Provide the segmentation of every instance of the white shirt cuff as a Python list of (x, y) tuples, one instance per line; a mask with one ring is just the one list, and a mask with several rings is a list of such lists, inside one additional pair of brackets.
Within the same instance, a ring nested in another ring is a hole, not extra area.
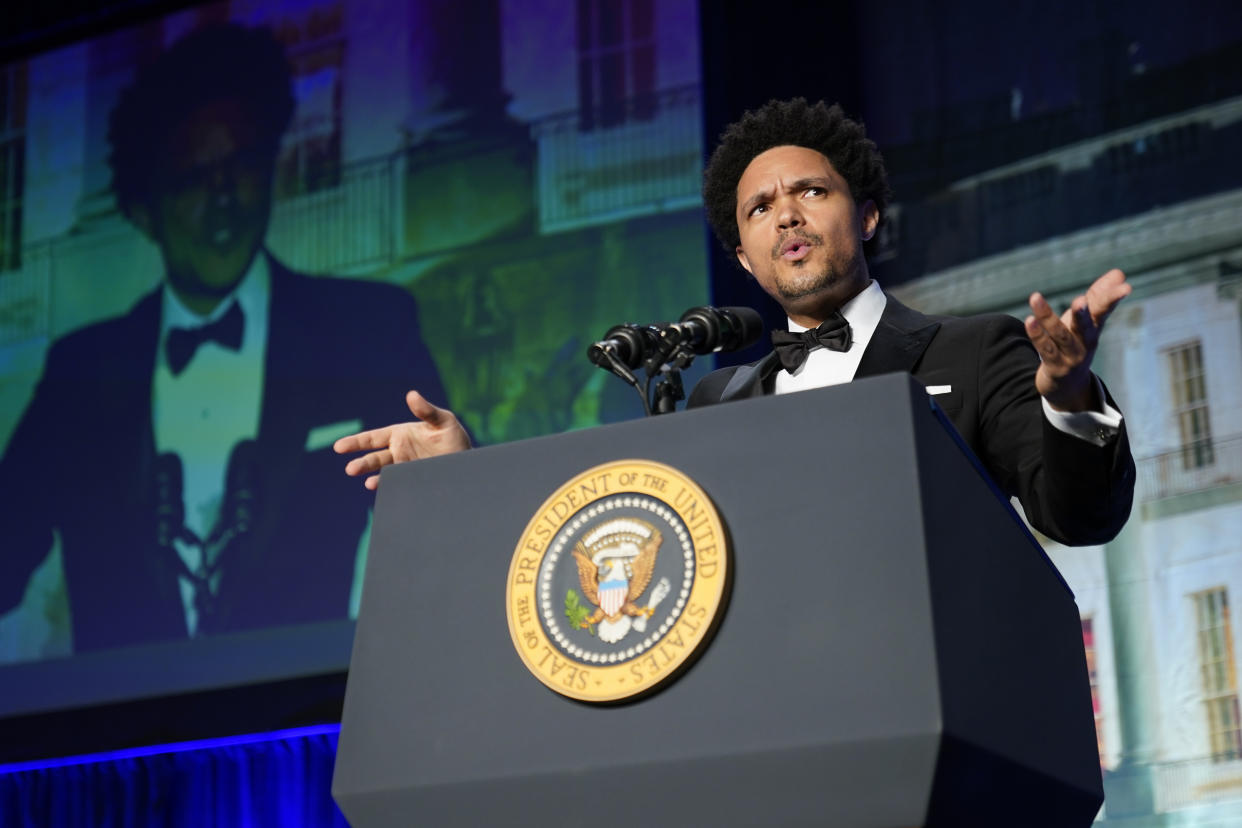
[(1056, 410), (1045, 399), (1041, 398), (1044, 414), (1050, 424), (1058, 430), (1074, 437), (1085, 440), (1097, 446), (1103, 446), (1118, 434), (1122, 420), (1122, 414), (1107, 402), (1102, 385), (1098, 378), (1093, 377), (1104, 411), (1065, 412)]

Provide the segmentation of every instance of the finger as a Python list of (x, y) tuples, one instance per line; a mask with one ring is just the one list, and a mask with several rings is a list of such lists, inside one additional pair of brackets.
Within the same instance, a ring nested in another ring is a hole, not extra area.
[(1092, 349), (1098, 337), (1098, 327), (1091, 315), (1089, 307), (1089, 299), (1084, 295), (1080, 295), (1073, 300), (1065, 315), (1064, 319), (1071, 333), (1081, 346)]
[(413, 415), (424, 422), (434, 427), (443, 426), (449, 412), (436, 406), (430, 402), (416, 390), (411, 390), (406, 396), (407, 406)]
[(380, 475), (372, 475), (364, 480), (364, 487), (369, 490), (374, 491), (379, 487)]
[[(1033, 293), (1030, 298), (1030, 305), (1034, 313), (1035, 320), (1054, 347), (1069, 353), (1076, 353), (1079, 349), (1079, 343), (1075, 338), (1067, 324), (1069, 320), (1059, 317), (1040, 293)], [(1028, 335), (1040, 350), (1041, 354), (1045, 354), (1045, 350), (1031, 333), (1028, 327)]]
[(1057, 357), (1059, 350), (1054, 342), (1035, 315), (1026, 317), (1025, 326), (1028, 337), (1044, 362), (1052, 361)]
[(1090, 307), (1086, 295), (1077, 295), (1069, 305), (1061, 320), (1078, 341), (1087, 341), (1095, 332), (1095, 323), (1090, 314)]
[(1125, 281), (1120, 271), (1111, 271), (1119, 276), (1114, 279), (1106, 278), (1109, 274), (1096, 281), (1088, 290), (1088, 296), (1093, 315), (1100, 316), (1105, 316), (1113, 310), (1120, 301), (1130, 294), (1132, 289), (1130, 284)]
[[(1054, 366), (1057, 374), (1062, 374), (1071, 369), (1081, 361), (1081, 355), (1084, 350), (1082, 343), (1075, 339), (1066, 344), (1057, 341), (1035, 316), (1028, 316), (1025, 321), (1025, 327), (1028, 338), (1039, 354), (1042, 364), (1042, 371)], [(1054, 317), (1057, 326), (1064, 333), (1069, 334), (1060, 318)]]
[(1031, 294), (1029, 301), (1029, 305), (1034, 315), (1035, 319), (1043, 325), (1049, 322), (1057, 319), (1057, 315), (1041, 293), (1037, 292)]
[(333, 444), (334, 451), (339, 454), (384, 448), (388, 445), (391, 438), (391, 433), (396, 426), (388, 426), (357, 433), (340, 438)]
[(394, 462), (392, 452), (386, 448), (350, 460), (345, 469), (347, 475), (356, 476), (363, 474), (372, 473)]
[(1088, 290), (1087, 294), (1090, 312), (1097, 327), (1102, 326), (1104, 321), (1108, 316), (1123, 299), (1130, 295), (1132, 287), (1126, 280), (1125, 274), (1120, 269), (1114, 269), (1109, 271), (1095, 281)]

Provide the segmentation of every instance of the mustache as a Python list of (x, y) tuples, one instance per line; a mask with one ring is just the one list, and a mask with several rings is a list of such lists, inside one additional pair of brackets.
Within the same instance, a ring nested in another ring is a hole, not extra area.
[(813, 246), (821, 246), (824, 242), (824, 237), (818, 234), (795, 230), (786, 233), (781, 236), (774, 245), (771, 250), (771, 255), (772, 259), (779, 259), (781, 256), (781, 251), (790, 240), (795, 239), (799, 239)]

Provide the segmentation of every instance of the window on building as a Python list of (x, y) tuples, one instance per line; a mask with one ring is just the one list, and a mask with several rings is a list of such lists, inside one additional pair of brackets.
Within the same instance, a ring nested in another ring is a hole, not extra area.
[(615, 126), (630, 120), (650, 120), (655, 115), (656, 55), (654, 12), (654, 0), (577, 0), (579, 129), (587, 131), (598, 128)]
[(1201, 342), (1197, 341), (1168, 350), (1167, 354), (1170, 371), (1172, 397), (1175, 417), (1178, 424), (1183, 468), (1187, 470), (1201, 468), (1213, 464), (1215, 458), (1211, 432)]
[(1105, 748), (1102, 711), (1096, 661), (1096, 652), (1093, 628), (1093, 621), (1091, 617), (1081, 618), (1082, 634), (1087, 666), (1097, 741), (1097, 748), (1101, 765), (1104, 765)]
[(288, 198), (337, 186), (341, 181), (342, 83), (344, 59), (343, 14), (340, 4), (313, 9), (304, 20), (283, 22), (277, 29), (277, 36), (285, 46), (293, 75), (293, 86), (296, 104), (292, 120), (283, 140), (277, 163), (275, 189), (277, 198)]
[(27, 105), (27, 72), (25, 63), (0, 66), (0, 272), (19, 269), (21, 265), (22, 209), (24, 185), (26, 113)]
[(1239, 715), (1238, 689), (1228, 600), (1225, 588), (1218, 588), (1193, 595), (1196, 613), (1198, 646), (1205, 708), (1212, 757), (1217, 761), (1242, 758), (1242, 720)]

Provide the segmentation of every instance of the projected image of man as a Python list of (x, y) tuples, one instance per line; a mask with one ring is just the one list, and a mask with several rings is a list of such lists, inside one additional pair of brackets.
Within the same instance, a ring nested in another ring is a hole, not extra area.
[[(309, 276), (291, 271), (263, 246), (272, 209), (274, 170), (295, 105), (289, 67), (281, 46), (267, 30), (218, 24), (190, 34), (142, 69), (112, 110), (109, 133), (114, 192), (119, 211), (160, 250), (164, 281), (124, 316), (71, 333), (51, 347), (38, 388), (7, 449), (0, 472), (6, 491), (22, 491), (13, 507), (21, 525), (14, 543), (0, 555), (0, 614), (20, 602), (26, 580), (47, 554), (53, 530), (59, 533), (76, 650), (348, 616), (359, 543), (369, 516), (367, 501), (342, 485), (329, 447), (336, 437), (401, 416), (400, 394), (411, 386), (442, 402), (444, 393), (432, 359), (420, 337), (414, 301), (407, 292), (375, 283)], [(372, 330), (382, 330), (391, 343), (378, 360), (367, 342)]]

